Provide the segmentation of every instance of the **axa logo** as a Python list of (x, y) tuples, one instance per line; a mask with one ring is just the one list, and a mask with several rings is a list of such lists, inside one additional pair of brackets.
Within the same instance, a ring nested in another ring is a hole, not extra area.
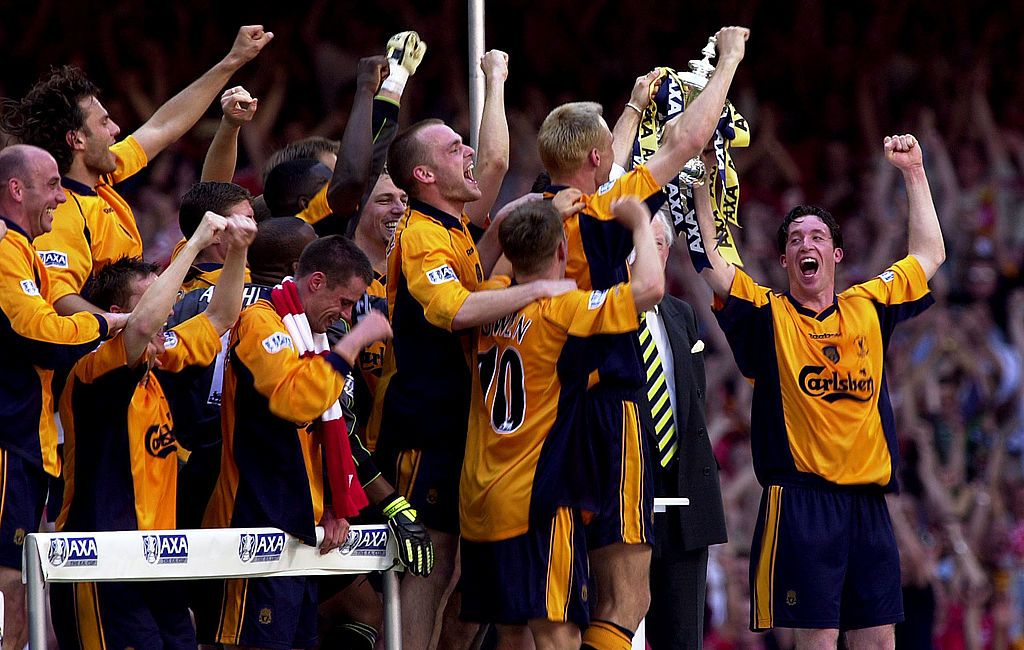
[(188, 538), (182, 534), (168, 534), (166, 535), (143, 535), (143, 554), (147, 562), (151, 564), (183, 564), (188, 562)]
[(146, 443), (147, 451), (153, 456), (160, 458), (164, 458), (177, 451), (176, 438), (172, 429), (165, 423), (161, 425), (153, 425), (149, 427), (146, 433)]
[(94, 537), (60, 537), (51, 539), (48, 554), (48, 559), (51, 565), (57, 567), (96, 566), (98, 562), (98, 550), (96, 541)]
[(279, 560), (284, 548), (285, 534), (279, 533), (241, 533), (238, 554), (241, 561), (246, 563), (261, 562), (270, 562)]
[(338, 550), (342, 555), (383, 557), (386, 553), (388, 532), (382, 529), (376, 530), (366, 530), (350, 529), (344, 542)]
[(47, 251), (37, 251), (38, 255), (44, 266), (52, 268), (57, 268), (68, 269), (68, 256), (65, 252), (53, 250)]
[(808, 396), (821, 399), (826, 402), (831, 403), (842, 400), (851, 400), (861, 402), (868, 402), (874, 397), (875, 391), (874, 379), (870, 377), (858, 379), (848, 372), (845, 376), (834, 371), (825, 373), (825, 366), (806, 366), (800, 371), (798, 381), (801, 390)]

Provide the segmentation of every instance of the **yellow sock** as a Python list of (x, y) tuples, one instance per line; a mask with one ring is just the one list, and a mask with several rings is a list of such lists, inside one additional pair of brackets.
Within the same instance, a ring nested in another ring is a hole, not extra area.
[(622, 628), (610, 622), (594, 619), (584, 633), (582, 639), (583, 647), (598, 650), (631, 650), (633, 635)]

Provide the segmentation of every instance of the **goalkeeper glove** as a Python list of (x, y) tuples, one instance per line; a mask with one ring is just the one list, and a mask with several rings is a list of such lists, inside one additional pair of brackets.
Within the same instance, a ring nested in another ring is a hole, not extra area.
[(389, 75), (383, 83), (382, 90), (388, 90), (401, 96), (409, 76), (415, 73), (426, 51), (427, 47), (415, 31), (407, 31), (398, 33), (391, 37), (387, 44), (386, 55), (389, 62)]
[(432, 543), (426, 529), (417, 519), (417, 513), (403, 496), (394, 493), (382, 502), (381, 507), (391, 531), (397, 540), (400, 562), (413, 574), (419, 576), (428, 576), (433, 569), (434, 559)]

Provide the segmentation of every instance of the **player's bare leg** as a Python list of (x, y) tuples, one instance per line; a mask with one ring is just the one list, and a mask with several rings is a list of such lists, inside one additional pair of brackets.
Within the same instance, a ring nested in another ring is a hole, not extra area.
[(837, 629), (794, 629), (795, 646), (796, 650), (836, 650), (839, 633)]
[(597, 597), (597, 606), (594, 618), (612, 623), (635, 632), (650, 607), (649, 573), (652, 550), (648, 544), (633, 544), (615, 543), (589, 552), (591, 576), (596, 585)]
[(4, 596), (4, 631), (3, 646), (4, 650), (13, 649), (22, 650), (28, 641), (28, 628), (26, 606), (26, 590), (21, 581), (22, 577), (20, 570), (0, 566), (0, 589)]
[(884, 625), (860, 629), (845, 631), (845, 639), (849, 650), (893, 650), (895, 646), (895, 625)]
[(403, 649), (408, 650), (426, 650), (432, 637), (437, 610), (453, 573), (458, 539), (457, 535), (427, 528), (434, 550), (434, 569), (428, 577), (419, 577), (406, 573), (401, 582), (401, 612)]
[[(560, 650), (566, 648), (578, 648), (582, 642), (579, 628), (575, 624), (568, 622), (554, 622), (543, 619), (529, 620), (528, 628), (532, 635), (533, 641), (537, 650)], [(502, 629), (510, 626), (499, 626), (499, 640)], [(517, 646), (521, 648), (529, 646)], [(503, 649), (506, 647), (498, 645)], [(512, 646), (507, 646), (511, 650)]]

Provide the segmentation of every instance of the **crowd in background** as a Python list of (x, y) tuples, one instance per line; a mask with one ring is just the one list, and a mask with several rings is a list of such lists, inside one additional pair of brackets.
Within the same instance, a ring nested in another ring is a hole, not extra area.
[[(901, 439), (901, 493), (889, 501), (901, 550), (907, 623), (898, 628), (897, 647), (979, 648), (1024, 647), (1024, 229), (1024, 82), (1019, 74), (1024, 44), (1016, 35), (1024, 7), (1005, 6), (996, 14), (965, 4), (919, 6), (909, 1), (841, 7), (805, 0), (793, 4), (727, 1), (711, 9), (691, 3), (546, 2), (543, 6), (514, 0), (488, 6), (487, 45), (510, 52), (507, 104), (512, 147), (511, 164), (499, 204), (528, 190), (541, 167), (535, 147), (537, 127), (551, 107), (568, 99), (593, 99), (604, 104), (609, 123), (618, 116), (636, 76), (659, 64), (683, 68), (719, 24), (746, 24), (755, 34), (731, 98), (753, 126), (751, 147), (733, 151), (741, 181), (739, 248), (752, 276), (778, 289), (786, 285), (774, 248), (774, 231), (786, 210), (799, 203), (820, 203), (840, 219), (849, 252), (837, 271), (839, 288), (867, 279), (904, 254), (905, 202), (895, 168), (882, 161), (882, 136), (910, 131), (919, 135), (949, 257), (931, 284), (938, 304), (897, 331), (889, 347), (887, 374)], [(276, 33), (275, 47), (238, 79), (261, 101), (257, 117), (242, 133), (236, 181), (258, 194), (265, 157), (283, 144), (311, 134), (339, 138), (350, 105), (358, 61), (397, 30), (415, 28), (429, 45), (430, 54), (403, 98), (403, 120), (438, 116), (468, 136), (466, 39), (464, 2), (363, 4), (358, 8), (317, 0), (221, 12), (193, 0), (157, 6), (114, 0), (99, 11), (85, 3), (66, 7), (44, 0), (28, 16), (0, 23), (7, 60), (0, 95), (20, 97), (49, 61), (77, 63), (104, 89), (106, 106), (128, 133), (221, 53), (225, 37), (241, 22), (262, 22)], [(747, 632), (747, 558), (760, 492), (751, 467), (749, 441), (750, 388), (738, 372), (709, 308), (710, 296), (678, 249), (668, 289), (697, 307), (708, 349), (708, 419), (721, 471), (731, 543), (712, 549), (708, 597), (708, 648), (789, 647), (784, 629), (765, 637)], [(220, 115), (210, 117), (121, 189), (135, 210), (148, 258), (163, 263), (180, 237), (177, 218), (180, 195), (198, 179), (202, 160)]]

